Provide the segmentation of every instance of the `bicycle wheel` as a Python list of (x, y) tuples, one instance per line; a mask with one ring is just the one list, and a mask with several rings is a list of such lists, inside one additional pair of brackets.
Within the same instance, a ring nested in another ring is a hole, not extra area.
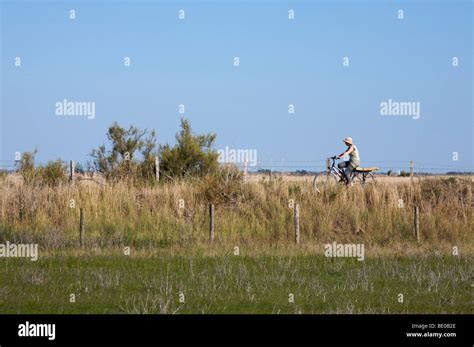
[(314, 190), (319, 193), (326, 187), (330, 185), (334, 185), (338, 183), (338, 179), (334, 174), (326, 172), (323, 172), (318, 174), (313, 178), (313, 183), (312, 185)]

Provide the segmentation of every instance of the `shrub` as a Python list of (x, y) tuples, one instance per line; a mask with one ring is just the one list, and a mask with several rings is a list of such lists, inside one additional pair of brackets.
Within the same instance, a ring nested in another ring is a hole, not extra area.
[(38, 152), (37, 149), (30, 152), (24, 152), (19, 162), (17, 163), (18, 171), (21, 175), (25, 184), (31, 186), (39, 185), (52, 186), (56, 186), (67, 181), (66, 171), (67, 165), (59, 159), (55, 161), (49, 161), (46, 165), (35, 168), (34, 163), (35, 157)]
[(201, 177), (218, 169), (218, 153), (212, 149), (216, 134), (193, 135), (189, 122), (182, 118), (181, 123), (181, 130), (176, 136), (177, 144), (172, 147), (167, 144), (160, 146), (159, 150), (156, 149), (156, 131), (141, 130), (133, 126), (126, 129), (115, 123), (108, 130), (107, 137), (110, 144), (109, 149), (104, 145), (92, 150), (93, 161), (88, 164), (94, 171), (102, 173), (106, 179), (119, 180), (129, 180), (133, 183), (154, 182), (156, 174), (155, 165), (155, 157), (160, 156), (160, 172), (163, 178), (168, 179), (191, 177)]
[(94, 158), (90, 165), (96, 172), (100, 172), (108, 179), (114, 180), (127, 179), (135, 182), (152, 181), (155, 176), (154, 159), (157, 154), (156, 147), (156, 133), (154, 129), (150, 132), (131, 126), (127, 129), (121, 127), (115, 122), (109, 128), (107, 134), (107, 138), (110, 144), (110, 149), (107, 149), (105, 145), (102, 145), (92, 151), (90, 155)]
[(215, 171), (206, 175), (201, 181), (200, 190), (206, 201), (210, 203), (219, 204), (236, 204), (243, 195), (242, 191), (243, 175), (239, 168), (231, 164), (227, 164), (222, 166), (221, 166)]
[(55, 161), (50, 161), (43, 167), (38, 167), (37, 172), (38, 181), (41, 185), (52, 186), (56, 186), (62, 183), (67, 182), (67, 177), (66, 172), (67, 166), (64, 162), (59, 159)]
[(33, 185), (36, 180), (36, 173), (35, 169), (34, 164), (35, 157), (38, 151), (36, 149), (31, 152), (24, 152), (19, 162), (17, 162), (18, 170), (22, 177), (25, 184), (29, 185)]
[(216, 136), (215, 134), (196, 135), (192, 133), (191, 126), (187, 120), (181, 118), (181, 130), (176, 136), (176, 144), (173, 148), (167, 144), (160, 147), (160, 170), (163, 174), (165, 178), (171, 179), (175, 178), (192, 177), (201, 177), (207, 174), (217, 172), (219, 167), (218, 158), (218, 153), (212, 149)]

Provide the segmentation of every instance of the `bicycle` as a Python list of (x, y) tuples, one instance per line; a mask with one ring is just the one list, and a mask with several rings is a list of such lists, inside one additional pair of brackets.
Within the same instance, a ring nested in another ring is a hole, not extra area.
[[(336, 165), (337, 156), (328, 158), (333, 161), (329, 164), (329, 159), (328, 161), (327, 171), (316, 174), (313, 180), (312, 187), (319, 193), (327, 186), (331, 184), (346, 184), (346, 182), (343, 171)], [(376, 178), (374, 172), (380, 169), (377, 167), (370, 167), (368, 168), (356, 167), (351, 174), (351, 181), (357, 184), (364, 186), (369, 183), (376, 184)]]

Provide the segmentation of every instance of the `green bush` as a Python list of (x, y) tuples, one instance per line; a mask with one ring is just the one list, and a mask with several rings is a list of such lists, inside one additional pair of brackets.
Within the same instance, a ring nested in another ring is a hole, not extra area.
[(67, 165), (59, 159), (55, 161), (49, 161), (46, 165), (35, 168), (34, 163), (35, 157), (38, 152), (37, 149), (30, 152), (24, 152), (19, 162), (17, 163), (18, 171), (21, 175), (25, 184), (32, 186), (37, 185), (56, 186), (67, 181), (67, 177), (66, 173)]
[(110, 145), (108, 150), (105, 144), (92, 151), (93, 162), (89, 165), (94, 171), (102, 173), (107, 179), (116, 180), (129, 180), (135, 183), (154, 183), (156, 175), (155, 159), (158, 155), (160, 159), (160, 174), (165, 180), (192, 177), (201, 177), (218, 169), (218, 153), (212, 149), (216, 134), (197, 135), (193, 134), (189, 122), (182, 118), (181, 123), (181, 130), (176, 136), (177, 143), (173, 147), (168, 144), (162, 145), (157, 151), (156, 140), (156, 131), (141, 130), (131, 125), (127, 130), (115, 123), (108, 130), (107, 137)]
[(56, 186), (62, 183), (67, 182), (67, 173), (66, 175), (67, 166), (64, 162), (59, 159), (55, 161), (49, 161), (44, 167), (40, 167), (36, 169), (37, 173), (38, 181), (41, 185), (52, 186)]
[(181, 119), (181, 130), (176, 136), (177, 143), (173, 148), (167, 144), (160, 147), (160, 170), (163, 174), (165, 178), (171, 179), (175, 178), (194, 177), (201, 177), (207, 174), (216, 172), (219, 166), (218, 159), (218, 153), (212, 149), (216, 136), (215, 134), (197, 135), (193, 134), (189, 123), (186, 119)]
[(105, 145), (102, 145), (92, 151), (91, 156), (94, 158), (90, 166), (97, 172), (102, 173), (107, 179), (114, 180), (129, 180), (135, 182), (141, 182), (145, 181), (152, 182), (155, 176), (155, 158), (158, 154), (156, 150), (156, 133), (154, 129), (150, 132), (131, 126), (127, 129), (120, 126), (115, 122), (109, 128), (107, 134), (107, 138), (110, 144), (110, 149), (107, 149)]
[(18, 170), (22, 177), (25, 184), (30, 185), (35, 184), (36, 180), (36, 172), (34, 164), (35, 157), (37, 153), (37, 148), (31, 152), (24, 152), (19, 162), (17, 162)]

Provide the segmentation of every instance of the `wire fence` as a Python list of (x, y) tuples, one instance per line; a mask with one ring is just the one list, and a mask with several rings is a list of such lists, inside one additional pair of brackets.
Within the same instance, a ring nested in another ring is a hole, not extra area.
[[(361, 163), (361, 167), (378, 167), (381, 172), (410, 172), (411, 169), (415, 173), (474, 173), (474, 166), (472, 162), (458, 161), (453, 165), (419, 162), (407, 160), (408, 161), (365, 161)], [(249, 172), (262, 170), (274, 172), (316, 171), (325, 171), (327, 167), (326, 159), (320, 159), (318, 160), (271, 160), (259, 161), (248, 167)]]
[[(361, 167), (378, 167), (380, 172), (386, 172), (391, 171), (396, 174), (403, 172), (408, 172), (412, 169), (415, 174), (420, 173), (445, 174), (447, 173), (474, 174), (474, 166), (472, 162), (456, 161), (454, 165), (419, 162), (406, 160), (408, 161), (365, 161), (361, 163)], [(291, 160), (282, 159), (278, 160), (260, 160), (255, 162), (243, 163), (241, 162), (233, 163), (245, 170), (246, 169), (249, 173), (264, 172), (301, 173), (321, 172), (326, 170), (326, 159), (312, 160)], [(20, 162), (11, 160), (0, 160), (0, 171), (14, 172), (18, 170)], [(79, 162), (75, 161), (76, 170), (90, 171), (89, 162)], [(48, 163), (44, 161), (35, 161), (35, 166), (43, 166)]]

